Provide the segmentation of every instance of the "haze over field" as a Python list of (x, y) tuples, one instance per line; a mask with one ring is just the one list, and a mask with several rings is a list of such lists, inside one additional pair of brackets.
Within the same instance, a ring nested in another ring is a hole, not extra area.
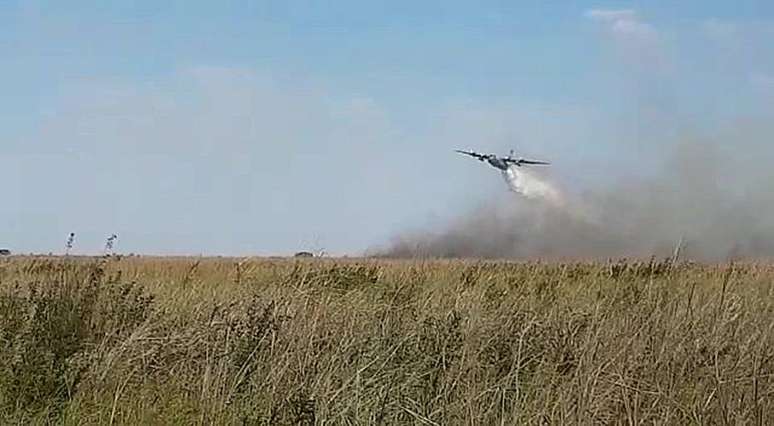
[[(381, 6), (345, 1), (323, 7), (299, 1), (220, 5), (200, 3), (112, 2), (97, 7), (86, 2), (11, 1), (0, 4), (0, 62), (6, 78), (0, 80), (0, 163), (5, 179), (0, 215), (0, 245), (18, 252), (62, 252), (69, 232), (78, 234), (72, 253), (100, 253), (108, 235), (119, 234), (116, 251), (162, 254), (286, 254), (305, 249), (335, 254), (385, 253), (396, 255), (515, 257), (598, 257), (670, 253), (682, 237), (687, 256), (706, 259), (774, 255), (774, 193), (771, 189), (774, 119), (774, 5), (753, 0), (731, 3), (718, 1), (650, 2), (646, 5), (578, 3), (561, 5), (521, 3), (393, 2)], [(457, 148), (504, 154), (513, 147), (520, 155), (550, 160), (551, 167), (509, 177), (523, 197), (507, 189), (497, 171), (454, 154)]]
[[(561, 258), (649, 257), (671, 255), (679, 245), (684, 256), (702, 260), (774, 256), (774, 170), (771, 166), (774, 154), (772, 118), (774, 114), (771, 81), (752, 73), (747, 83), (759, 97), (758, 101), (714, 116), (709, 110), (740, 106), (737, 96), (746, 89), (742, 85), (712, 106), (695, 104), (701, 93), (684, 93), (697, 79), (706, 82), (706, 72), (680, 73), (687, 59), (695, 53), (684, 49), (675, 34), (666, 35), (631, 10), (589, 10), (584, 16), (598, 23), (616, 47), (617, 58), (624, 62), (640, 95), (622, 96), (621, 105), (638, 111), (641, 120), (638, 135), (622, 136), (618, 144), (632, 148), (621, 161), (634, 167), (631, 174), (615, 175), (615, 158), (601, 170), (602, 179), (581, 191), (569, 191), (542, 170), (510, 168), (505, 180), (518, 197), (501, 196), (475, 206), (443, 227), (400, 234), (390, 247), (376, 252), (394, 256)], [(732, 33), (738, 42), (744, 31), (739, 27), (708, 20), (702, 30), (729, 43)], [(774, 41), (774, 25), (757, 28)], [(577, 173), (599, 173), (595, 165), (581, 166)], [(707, 82), (706, 92), (720, 91), (720, 86)], [(759, 62), (770, 65), (770, 59), (764, 56)], [(735, 52), (739, 53), (740, 45), (734, 45)], [(562, 168), (560, 161), (552, 167)]]
[(667, 163), (661, 175), (641, 181), (620, 182), (579, 194), (565, 194), (546, 178), (519, 171), (515, 172), (514, 181), (521, 181), (516, 189), (518, 196), (500, 198), (476, 208), (439, 231), (419, 232), (399, 237), (383, 254), (394, 256), (486, 257), (547, 258), (597, 258), (630, 256), (641, 257), (670, 255), (680, 245), (683, 256), (703, 260), (720, 260), (743, 257), (774, 257), (774, 220), (768, 213), (774, 209), (774, 197), (769, 189), (773, 177), (764, 164), (754, 162), (736, 171), (720, 166), (725, 160), (716, 155), (701, 151), (697, 145), (686, 145)]

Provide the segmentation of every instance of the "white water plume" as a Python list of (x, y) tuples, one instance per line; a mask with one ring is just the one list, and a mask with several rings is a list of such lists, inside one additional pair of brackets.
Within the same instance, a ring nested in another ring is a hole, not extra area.
[(503, 177), (508, 185), (510, 190), (531, 199), (542, 200), (556, 206), (564, 205), (564, 198), (560, 190), (554, 185), (531, 171), (514, 166), (510, 166), (506, 171), (502, 171)]

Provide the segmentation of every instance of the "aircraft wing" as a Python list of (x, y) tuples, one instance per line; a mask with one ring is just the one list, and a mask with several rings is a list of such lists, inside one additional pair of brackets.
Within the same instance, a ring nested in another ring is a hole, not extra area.
[(521, 158), (505, 158), (504, 161), (511, 164), (520, 165), (547, 165), (551, 164), (549, 162), (533, 160), (529, 160)]
[(477, 152), (460, 150), (455, 150), (455, 152), (468, 155), (473, 157), (479, 160), (484, 161), (487, 157), (486, 155), (475, 153)]
[(519, 159), (521, 160), (518, 160), (520, 164), (535, 165), (550, 165), (550, 163), (548, 162), (543, 161), (531, 160)]

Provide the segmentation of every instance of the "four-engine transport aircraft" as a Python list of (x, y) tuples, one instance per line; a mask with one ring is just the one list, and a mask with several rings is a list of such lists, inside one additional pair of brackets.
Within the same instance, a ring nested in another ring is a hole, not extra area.
[(512, 149), (507, 157), (500, 157), (494, 154), (480, 154), (472, 151), (456, 150), (456, 152), (474, 157), (480, 161), (486, 161), (492, 166), (504, 172), (512, 165), (519, 167), (523, 165), (549, 165), (549, 162), (533, 160), (528, 160), (520, 157), (518, 158), (514, 158), (514, 153)]

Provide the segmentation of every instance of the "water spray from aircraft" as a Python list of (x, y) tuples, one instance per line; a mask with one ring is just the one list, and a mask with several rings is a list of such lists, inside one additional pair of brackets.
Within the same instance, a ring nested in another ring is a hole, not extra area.
[(522, 166), (529, 165), (551, 165), (546, 161), (530, 160), (519, 157), (514, 157), (514, 152), (512, 149), (509, 155), (504, 157), (500, 157), (494, 154), (481, 154), (473, 151), (455, 150), (456, 152), (468, 155), (481, 161), (485, 161), (500, 171), (507, 185), (510, 190), (527, 198), (537, 200), (542, 200), (556, 206), (563, 204), (563, 197), (561, 191), (554, 185), (544, 178)]
[(540, 200), (556, 206), (560, 206), (564, 204), (564, 197), (561, 191), (555, 185), (544, 178), (529, 170), (512, 166), (501, 172), (510, 190), (532, 200)]

